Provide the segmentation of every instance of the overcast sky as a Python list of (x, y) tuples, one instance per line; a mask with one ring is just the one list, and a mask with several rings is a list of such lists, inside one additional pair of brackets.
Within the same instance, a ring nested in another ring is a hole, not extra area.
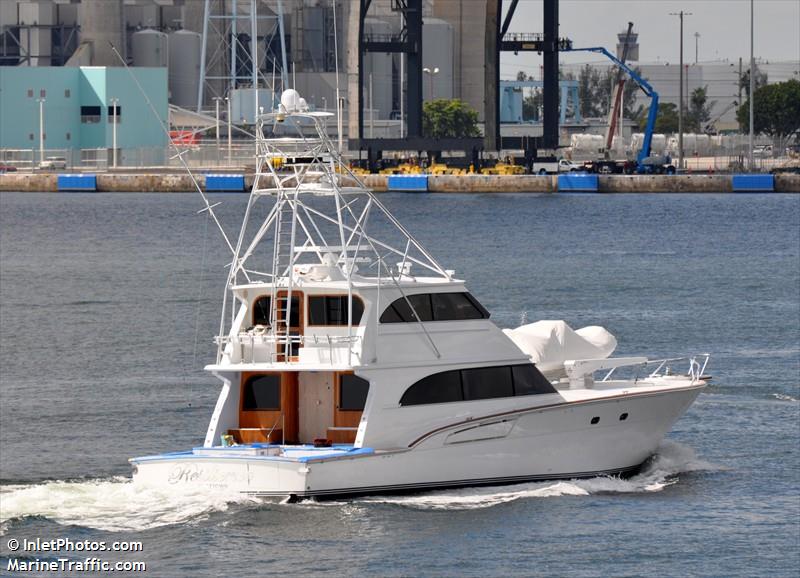
[[(695, 32), (699, 33), (699, 62), (726, 60), (737, 62), (740, 57), (748, 61), (750, 52), (750, 0), (560, 0), (560, 35), (571, 38), (576, 47), (604, 46), (614, 52), (618, 33), (625, 30), (629, 21), (634, 23), (634, 30), (639, 33), (640, 62), (679, 62), (679, 18), (668, 14), (682, 10), (693, 14), (684, 18), (684, 57), (686, 63), (693, 63), (695, 56)], [(800, 61), (800, 0), (755, 0), (755, 56), (770, 61)], [(542, 0), (520, 0), (510, 27), (511, 31), (538, 32), (542, 30)], [(501, 58), (504, 78), (523, 68), (530, 74), (537, 70), (542, 60), (535, 53), (516, 56), (508, 52)], [(601, 60), (589, 54), (561, 54), (561, 62), (583, 62)], [(508, 6), (511, 0), (504, 0), (504, 6)]]

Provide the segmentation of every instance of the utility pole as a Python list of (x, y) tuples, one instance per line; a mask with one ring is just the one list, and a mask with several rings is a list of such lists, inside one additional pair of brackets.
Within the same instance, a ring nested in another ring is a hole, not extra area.
[(751, 19), (750, 17), (751, 31), (750, 77), (749, 79), (750, 87), (749, 110), (749, 170), (753, 172), (754, 160), (753, 152), (754, 150), (754, 103), (755, 81), (754, 37), (754, 0), (751, 0)]
[(117, 124), (119, 120), (118, 113), (118, 109), (117, 105), (119, 100), (118, 98), (111, 98), (110, 101), (112, 105), (112, 112), (113, 110), (112, 121), (112, 167), (116, 169), (117, 167)]
[(44, 161), (44, 140), (45, 136), (44, 127), (44, 103), (46, 99), (43, 97), (41, 97), (36, 99), (39, 104), (39, 132), (40, 166)]
[(694, 34), (696, 47), (695, 54), (695, 65), (697, 65), (699, 61), (699, 39), (701, 36), (699, 32), (695, 32)]
[(221, 164), (220, 163), (220, 102), (222, 99), (222, 97), (212, 97), (215, 102), (215, 113), (216, 129), (215, 133), (216, 155), (217, 165)]
[(679, 169), (684, 169), (683, 125), (684, 99), (684, 16), (692, 15), (692, 13), (681, 11), (678, 13), (670, 13), (670, 15), (678, 16), (680, 20), (680, 84), (678, 112), (679, 128), (678, 127), (679, 135), (678, 143), (679, 147), (679, 156), (678, 165)]
[(231, 108), (231, 102), (229, 97), (225, 97), (227, 104), (227, 134), (228, 162), (229, 167), (232, 161), (232, 131)]

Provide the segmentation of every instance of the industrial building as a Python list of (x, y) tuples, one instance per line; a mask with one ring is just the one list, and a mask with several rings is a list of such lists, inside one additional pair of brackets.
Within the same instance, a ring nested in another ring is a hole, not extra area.
[[(3, 0), (0, 4), (0, 69), (11, 75), (38, 69), (42, 78), (66, 78), (71, 74), (60, 69), (81, 70), (106, 66), (105, 78), (118, 82), (130, 75), (116, 73), (121, 64), (113, 45), (133, 70), (162, 69), (167, 85), (159, 87), (160, 77), (146, 75), (149, 90), (164, 90), (155, 100), (169, 103), (171, 126), (203, 133), (226, 119), (242, 130), (253, 123), (258, 107), (270, 108), (283, 87), (292, 86), (299, 90), (312, 108), (335, 111), (341, 107), (344, 116), (343, 131), (353, 150), (424, 150), (433, 145), (421, 137), (422, 101), (439, 98), (460, 98), (478, 113), (485, 138), (464, 143), (461, 150), (552, 149), (569, 142), (570, 132), (601, 130), (599, 121), (580, 118), (575, 83), (557, 86), (559, 51), (570, 46), (570, 40), (558, 38), (558, 0), (543, 0), (543, 31), (507, 32), (517, 0), (218, 0)], [(522, 85), (500, 80), (500, 52), (527, 51), (543, 53), (544, 77), (527, 86), (544, 86), (543, 124), (522, 121)], [(697, 86), (711, 85), (710, 100), (716, 101), (712, 113), (721, 129), (735, 125), (733, 101), (738, 99), (738, 65), (727, 63), (690, 65), (686, 76), (687, 94)], [(662, 101), (677, 102), (678, 66), (673, 63), (638, 63), (638, 38), (634, 37), (629, 58), (662, 96)], [(48, 148), (110, 146), (64, 124), (57, 133), (49, 130)], [(18, 120), (1, 108), (0, 149), (20, 147)], [(134, 161), (133, 148), (149, 147), (154, 140), (121, 130), (119, 147), (132, 149), (121, 156)], [(762, 64), (771, 82), (800, 72), (780, 64)], [(578, 65), (565, 65), (561, 70), (578, 74)], [(30, 126), (28, 122), (25, 145), (32, 147)], [(57, 116), (48, 112), (53, 103), (47, 102), (45, 114), (48, 121)], [(127, 100), (139, 93), (125, 89)], [(19, 95), (3, 96), (3, 102), (10, 102)], [(234, 129), (231, 139), (246, 134)], [(438, 143), (439, 149), (459, 143)], [(148, 124), (145, 113), (138, 122)]]
[[(165, 122), (168, 118), (167, 91), (167, 72), (165, 68), (136, 68), (133, 77), (122, 68), (97, 67), (11, 67), (0, 67), (0, 148), (7, 150), (6, 159), (38, 163), (44, 160), (40, 151), (44, 150), (49, 157), (63, 157), (69, 166), (89, 165), (99, 161), (106, 162), (110, 150), (112, 157), (115, 141), (119, 164), (131, 163), (157, 165), (165, 163), (167, 137), (159, 121)], [(159, 115), (157, 119), (140, 93), (140, 86)]]

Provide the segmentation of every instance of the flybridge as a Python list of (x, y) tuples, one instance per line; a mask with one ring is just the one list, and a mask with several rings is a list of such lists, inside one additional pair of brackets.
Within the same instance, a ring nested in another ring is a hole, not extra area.
[[(377, 287), (389, 285), (404, 295), (401, 281), (409, 279), (412, 267), (429, 279), (447, 283), (452, 281), (452, 272), (445, 270), (399, 222), (347, 167), (327, 133), (326, 121), (334, 115), (324, 112), (311, 112), (297, 92), (290, 89), (283, 93), (278, 109), (259, 117), (257, 127), (257, 159), (255, 179), (239, 235), (235, 243), (218, 338), (218, 364), (222, 359), (236, 321), (234, 306), (228, 296), (238, 285), (259, 283), (265, 284), (269, 299), (269, 313), (264, 319), (263, 339), (278, 346), (276, 361), (288, 362), (297, 357), (299, 346), (306, 341), (299, 318), (304, 306), (299, 286), (306, 288), (314, 281), (344, 281), (347, 312), (353, 313), (353, 282), (373, 284)], [(344, 343), (356, 343), (354, 325), (350, 313), (345, 331), (333, 337)], [(256, 305), (240, 295), (236, 296), (247, 310)]]

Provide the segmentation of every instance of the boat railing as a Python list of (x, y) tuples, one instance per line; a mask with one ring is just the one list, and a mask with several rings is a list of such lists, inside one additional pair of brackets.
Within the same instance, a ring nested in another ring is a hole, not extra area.
[(233, 363), (260, 363), (291, 362), (298, 359), (302, 360), (302, 356), (289, 355), (288, 359), (284, 353), (287, 349), (292, 352), (296, 347), (298, 351), (302, 348), (307, 352), (314, 350), (316, 354), (312, 360), (317, 363), (339, 364), (343, 362), (351, 362), (360, 358), (362, 335), (336, 335), (322, 334), (302, 335), (294, 334), (284, 335), (265, 332), (259, 333), (249, 331), (235, 335), (215, 336), (214, 341)]
[(688, 363), (689, 367), (685, 375), (689, 376), (693, 383), (701, 380), (705, 374), (705, 370), (710, 359), (710, 353), (699, 354), (699, 355), (670, 358), (651, 360), (647, 359), (640, 361), (618, 365), (611, 368), (601, 381), (602, 382), (608, 381), (618, 367), (627, 367), (638, 366), (643, 368), (657, 366), (648, 375), (649, 378), (659, 377), (663, 368), (664, 371), (663, 375), (673, 375), (671, 364)]

